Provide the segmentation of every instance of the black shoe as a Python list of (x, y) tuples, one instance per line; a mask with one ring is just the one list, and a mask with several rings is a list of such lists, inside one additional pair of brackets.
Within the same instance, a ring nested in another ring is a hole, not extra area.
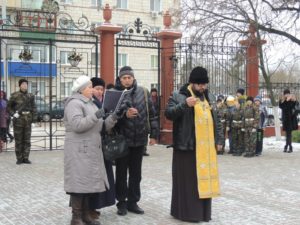
[(243, 154), (241, 153), (233, 153), (233, 156), (241, 156)]
[(31, 161), (29, 159), (25, 159), (24, 158), (23, 163), (27, 164), (31, 164)]
[(233, 154), (233, 151), (229, 151), (228, 154)]
[(224, 153), (224, 151), (220, 150), (222, 151), (217, 151), (217, 155), (223, 155)]
[(137, 205), (136, 203), (131, 203), (133, 204), (129, 204), (127, 207), (128, 211), (138, 214), (144, 214), (144, 210)]
[(288, 153), (292, 153), (293, 151), (293, 149), (291, 145), (288, 151)]
[(285, 145), (284, 150), (283, 152), (287, 152), (287, 147), (289, 146)]
[(18, 159), (16, 163), (18, 165), (22, 164), (23, 162), (23, 160), (22, 159)]
[(149, 153), (145, 152), (144, 151), (143, 156), (149, 156)]
[(117, 214), (123, 216), (125, 216), (126, 215), (128, 211), (127, 212), (126, 202), (119, 202), (117, 205), (118, 211), (117, 209)]

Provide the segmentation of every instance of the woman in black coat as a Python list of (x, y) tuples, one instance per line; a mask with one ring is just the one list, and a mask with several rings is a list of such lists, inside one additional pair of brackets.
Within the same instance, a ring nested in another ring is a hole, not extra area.
[[(284, 96), (280, 99), (279, 103), (279, 107), (282, 109), (282, 116), (283, 130), (285, 131), (286, 135), (286, 144), (284, 148), (284, 152), (288, 152), (289, 153), (293, 152), (292, 143), (292, 132), (293, 130), (297, 130), (298, 128), (297, 114), (295, 112), (295, 107), (297, 103), (296, 99), (294, 95), (290, 94), (290, 90), (286, 89), (284, 91)], [(287, 150), (288, 148), (289, 146), (289, 150)]]

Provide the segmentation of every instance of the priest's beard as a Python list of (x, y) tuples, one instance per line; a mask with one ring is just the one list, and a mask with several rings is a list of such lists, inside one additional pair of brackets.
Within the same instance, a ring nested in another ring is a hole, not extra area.
[(196, 97), (200, 98), (201, 101), (203, 101), (205, 96), (204, 92), (199, 91), (195, 90), (194, 89), (194, 93)]

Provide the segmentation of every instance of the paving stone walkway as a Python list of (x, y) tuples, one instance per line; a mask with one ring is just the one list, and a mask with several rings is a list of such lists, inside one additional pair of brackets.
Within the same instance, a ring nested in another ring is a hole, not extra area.
[[(300, 151), (296, 149), (294, 153), (290, 154), (281, 152), (282, 142), (275, 142), (270, 144), (261, 157), (252, 158), (236, 157), (227, 154), (219, 157), (219, 167), (222, 196), (213, 200), (213, 211), (211, 225), (300, 225)], [(68, 204), (68, 197), (63, 190), (63, 151), (31, 151), (32, 165), (16, 165), (14, 152), (4, 152), (0, 154), (0, 225), (68, 225), (72, 214)], [(171, 190), (171, 168), (172, 150), (158, 145), (149, 148), (150, 156), (143, 159), (142, 199), (139, 204), (145, 211), (145, 215), (137, 215), (130, 213), (126, 217), (121, 217), (116, 214), (116, 207), (103, 208), (100, 222), (104, 225), (168, 225), (191, 224), (175, 220), (169, 215)]]

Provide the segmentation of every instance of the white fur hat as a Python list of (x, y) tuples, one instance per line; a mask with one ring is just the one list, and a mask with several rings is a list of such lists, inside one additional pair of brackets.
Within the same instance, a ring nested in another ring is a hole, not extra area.
[(83, 89), (88, 86), (91, 82), (89, 77), (84, 75), (80, 76), (73, 82), (72, 90), (73, 92), (77, 92)]

